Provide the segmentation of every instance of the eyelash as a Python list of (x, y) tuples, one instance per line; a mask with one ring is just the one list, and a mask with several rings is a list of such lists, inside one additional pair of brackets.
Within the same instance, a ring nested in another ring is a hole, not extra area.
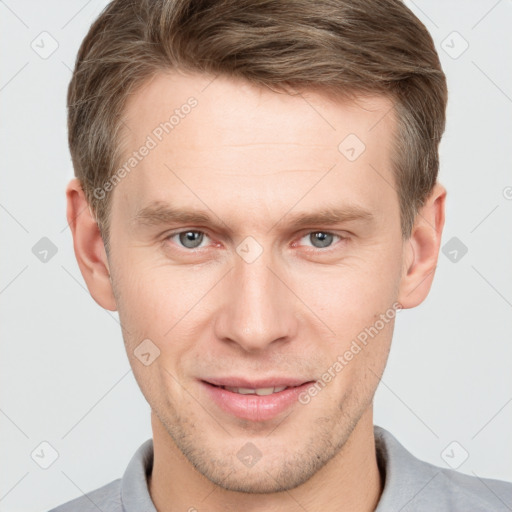
[[(307, 236), (317, 233), (322, 233), (326, 235), (331, 235), (339, 240), (333, 242), (333, 244), (325, 248), (319, 248), (312, 246), (306, 246), (311, 250), (318, 250), (322, 252), (326, 252), (333, 248), (339, 242), (347, 239), (347, 237), (341, 235), (333, 232), (321, 230), (312, 230), (314, 231), (309, 231), (302, 234), (299, 239), (300, 240)], [(182, 234), (190, 232), (197, 233), (201, 233), (208, 237), (208, 234), (204, 231), (192, 229), (187, 229), (168, 234), (163, 241), (169, 241), (173, 238)], [(205, 247), (201, 247), (195, 248), (190, 249), (182, 246), (178, 246), (179, 248), (191, 253), (205, 249)], [(295, 246), (295, 243), (292, 245)]]

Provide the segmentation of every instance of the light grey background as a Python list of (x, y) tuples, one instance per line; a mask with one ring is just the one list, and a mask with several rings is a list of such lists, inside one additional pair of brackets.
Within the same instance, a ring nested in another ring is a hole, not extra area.
[[(151, 435), (149, 409), (132, 375), (124, 349), (116, 315), (101, 309), (90, 297), (76, 264), (65, 216), (65, 187), (73, 172), (67, 147), (65, 102), (66, 90), (78, 47), (87, 30), (106, 2), (97, 0), (49, 1), (0, 1), (0, 33), (2, 49), (0, 84), (2, 181), (0, 199), (2, 262), (0, 281), (0, 323), (2, 330), (0, 400), (1, 460), (0, 511), (42, 511), (119, 478), (136, 448)], [(449, 82), (448, 127), (441, 147), (441, 182), (448, 188), (447, 221), (442, 244), (452, 243), (440, 257), (432, 292), (423, 306), (399, 313), (390, 360), (375, 399), (375, 422), (391, 431), (416, 456), (441, 466), (460, 464), (460, 472), (512, 481), (512, 341), (512, 174), (511, 170), (512, 102), (512, 1), (418, 1), (406, 2), (425, 24), (435, 40)], [(42, 237), (50, 238), (58, 252), (43, 263), (31, 250)], [(51, 462), (52, 451), (43, 441), (49, 443), (59, 456), (47, 470), (38, 465)], [(52, 37), (59, 47), (44, 59), (38, 53), (52, 50)], [(469, 250), (463, 257), (459, 243)]]

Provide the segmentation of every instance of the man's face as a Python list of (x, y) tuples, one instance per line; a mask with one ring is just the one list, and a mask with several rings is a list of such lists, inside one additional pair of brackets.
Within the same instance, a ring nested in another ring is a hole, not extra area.
[[(215, 80), (199, 75), (161, 74), (134, 95), (127, 104), (123, 163), (151, 138), (156, 144), (116, 187), (112, 197), (109, 265), (128, 355), (137, 380), (157, 419), (186, 457), (203, 475), (224, 488), (249, 492), (268, 492), (292, 488), (306, 481), (339, 452), (360, 419), (371, 415), (371, 402), (386, 361), (394, 323), (390, 310), (396, 301), (404, 264), (404, 243), (401, 236), (399, 207), (390, 158), (394, 121), (389, 100), (381, 97), (361, 98), (357, 103), (335, 102), (312, 92), (294, 97), (220, 77)], [(289, 384), (290, 389), (264, 396), (216, 387), (215, 383), (234, 388), (278, 388)], [(177, 108), (181, 111), (168, 133), (157, 129)], [(358, 351), (352, 343), (367, 329), (372, 333)], [(191, 108), (181, 108), (191, 96), (198, 102)], [(316, 395), (307, 391), (318, 380)], [(330, 370), (331, 380), (321, 377)], [(352, 348), (352, 358), (343, 355)], [(387, 322), (377, 321), (387, 314)]]

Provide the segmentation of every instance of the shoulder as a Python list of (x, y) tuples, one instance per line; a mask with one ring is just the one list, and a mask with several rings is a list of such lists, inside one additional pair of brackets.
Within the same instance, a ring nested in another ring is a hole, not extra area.
[(123, 512), (121, 497), (121, 479), (117, 479), (99, 488), (61, 505), (48, 512), (98, 512), (99, 509), (103, 512)]
[(50, 512), (125, 512), (125, 510), (132, 510), (148, 512), (156, 512), (147, 487), (147, 475), (152, 471), (153, 457), (153, 442), (150, 438), (140, 446), (132, 457), (121, 479), (114, 480), (108, 484), (52, 509)]
[(439, 472), (435, 476), (436, 480), (432, 488), (432, 496), (442, 496), (447, 505), (451, 506), (450, 510), (454, 510), (493, 511), (508, 511), (512, 510), (512, 483), (497, 480), (462, 474), (452, 470), (431, 466)]
[(387, 431), (379, 427), (375, 427), (376, 446), (379, 462), (385, 473), (384, 489), (376, 512), (386, 512), (390, 510), (414, 511), (418, 512), (435, 510), (439, 512), (447, 511), (458, 512), (508, 511), (512, 510), (512, 483), (463, 474), (453, 470), (439, 467), (417, 459), (409, 452)]

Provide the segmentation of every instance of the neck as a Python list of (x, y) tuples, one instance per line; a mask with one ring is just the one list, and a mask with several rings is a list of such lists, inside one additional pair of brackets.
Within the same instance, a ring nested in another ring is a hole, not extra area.
[(158, 512), (172, 512), (180, 510), (200, 510), (205, 507), (212, 512), (218, 512), (228, 510), (262, 511), (269, 512), (278, 511), (325, 512), (336, 511), (367, 512), (374, 511), (378, 503), (382, 489), (382, 481), (377, 462), (373, 428), (373, 415), (371, 405), (361, 418), (341, 450), (307, 482), (289, 491), (266, 494), (252, 494), (229, 491), (214, 484), (195, 469), (176, 446), (174, 442), (153, 412), (152, 421), (154, 452), (154, 460), (152, 473), (148, 480), (148, 487), (153, 502)]

